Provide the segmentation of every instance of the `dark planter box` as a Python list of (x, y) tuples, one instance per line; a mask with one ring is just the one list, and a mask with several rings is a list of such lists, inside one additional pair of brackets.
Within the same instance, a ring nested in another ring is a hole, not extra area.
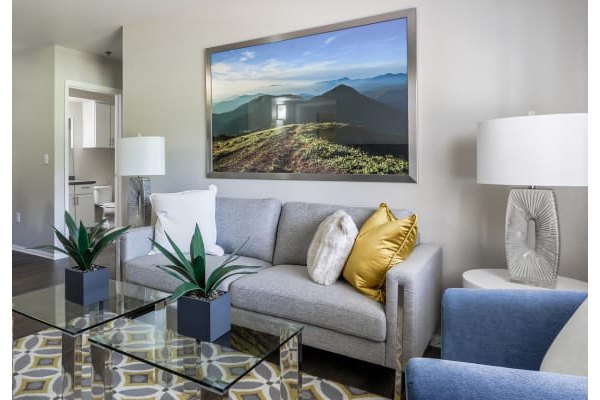
[(177, 300), (177, 327), (178, 333), (185, 336), (192, 337), (200, 341), (209, 342), (213, 342), (231, 330), (231, 300), (229, 292), (223, 294), (219, 297), (210, 301), (191, 297), (183, 296)]
[(109, 269), (100, 266), (98, 270), (87, 272), (78, 271), (68, 268), (65, 271), (65, 298), (69, 301), (83, 305), (86, 305), (109, 299)]

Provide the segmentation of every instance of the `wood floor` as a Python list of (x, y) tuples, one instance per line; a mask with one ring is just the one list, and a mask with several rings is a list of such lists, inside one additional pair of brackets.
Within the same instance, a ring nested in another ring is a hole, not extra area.
[[(14, 296), (47, 287), (56, 284), (64, 282), (64, 269), (73, 264), (70, 259), (53, 260), (13, 251), (12, 256), (12, 295)], [(42, 324), (22, 316), (13, 313), (13, 338), (19, 338), (34, 333), (47, 327)], [(115, 254), (114, 245), (110, 246), (98, 257), (97, 262), (111, 269), (111, 276), (113, 280), (115, 276)]]
[[(304, 346), (302, 369), (312, 375), (335, 381), (393, 399), (394, 371), (390, 369), (310, 347)], [(64, 282), (64, 268), (72, 264), (69, 258), (55, 261), (13, 251), (12, 282), (13, 296)], [(13, 313), (13, 337), (17, 338), (31, 334), (45, 328), (42, 324)], [(110, 248), (101, 255), (98, 263), (111, 268), (113, 279), (115, 261), (114, 248)], [(426, 356), (433, 357), (439, 357), (439, 351), (434, 348), (429, 348)]]

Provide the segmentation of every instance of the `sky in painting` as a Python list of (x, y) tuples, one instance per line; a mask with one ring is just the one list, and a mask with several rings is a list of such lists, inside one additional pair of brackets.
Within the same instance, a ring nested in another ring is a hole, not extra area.
[(217, 102), (233, 98), (240, 95), (261, 93), (274, 94), (301, 93), (302, 88), (317, 82), (337, 79), (345, 77), (352, 79), (367, 78), (388, 73), (406, 73), (407, 61), (406, 18), (394, 20), (260, 45), (214, 53), (211, 58), (212, 92), (213, 101)]

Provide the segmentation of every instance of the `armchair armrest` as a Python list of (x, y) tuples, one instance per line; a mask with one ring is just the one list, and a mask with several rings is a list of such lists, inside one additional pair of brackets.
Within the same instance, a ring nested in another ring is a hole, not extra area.
[[(385, 307), (387, 324), (386, 343), (386, 365), (391, 368), (399, 369), (398, 361), (404, 365), (410, 358), (421, 356), (425, 350), (439, 322), (440, 308), (440, 302), (442, 291), (441, 273), (442, 269), (442, 251), (440, 245), (426, 244), (418, 244), (407, 259), (391, 268), (386, 275), (386, 302)], [(399, 345), (403, 359), (399, 360), (397, 350)], [(398, 326), (402, 329), (401, 335), (397, 335)]]
[(544, 372), (522, 370), (442, 360), (419, 358), (414, 358), (408, 363), (406, 375), (406, 400), (423, 400), (427, 399), (446, 400), (472, 400), (538, 399), (551, 400), (574, 399), (587, 399), (588, 378)]
[(130, 229), (120, 238), (120, 255), (121, 265), (124, 266), (129, 261), (138, 257), (147, 255), (152, 248), (152, 244), (148, 238), (153, 238), (154, 234), (154, 230), (153, 226), (144, 226)]
[(550, 290), (493, 290), (471, 289), (447, 289), (442, 299), (442, 359), (497, 366), (533, 370), (538, 370), (545, 354), (550, 345), (564, 325), (587, 296), (587, 292), (570, 292)]

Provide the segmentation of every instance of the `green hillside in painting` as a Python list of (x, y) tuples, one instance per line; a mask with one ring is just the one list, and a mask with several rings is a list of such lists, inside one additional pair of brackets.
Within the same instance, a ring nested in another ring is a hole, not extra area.
[(215, 172), (252, 172), (275, 173), (311, 173), (334, 174), (367, 174), (384, 175), (391, 174), (408, 175), (408, 161), (390, 154), (374, 155), (358, 147), (335, 143), (334, 137), (350, 127), (346, 124), (334, 122), (318, 123), (293, 124), (254, 132), (232, 137), (217, 137), (213, 139), (213, 167)]

